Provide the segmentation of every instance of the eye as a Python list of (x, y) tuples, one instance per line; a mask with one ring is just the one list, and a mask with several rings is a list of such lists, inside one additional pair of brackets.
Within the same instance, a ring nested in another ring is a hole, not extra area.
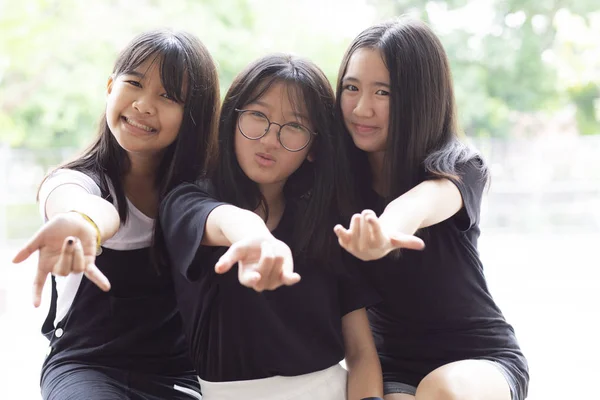
[(298, 131), (305, 130), (307, 129), (305, 128), (304, 127), (304, 126), (298, 123), (289, 123), (285, 125), (288, 126), (294, 129), (295, 130), (300, 130)]
[(249, 111), (248, 114), (253, 117), (258, 118), (262, 118), (262, 119), (266, 118), (264, 114), (260, 112), (256, 111)]
[(377, 91), (376, 92), (377, 95), (389, 96), (389, 92), (385, 90), (379, 90)]
[(177, 102), (177, 100), (173, 97), (169, 95), (166, 93), (165, 93), (160, 96), (168, 100), (173, 102)]
[(348, 84), (343, 87), (343, 90), (352, 91), (358, 91), (358, 89), (355, 85), (349, 84)]
[(136, 87), (140, 87), (140, 88), (142, 87), (140, 82), (139, 81), (131, 80), (128, 80), (124, 81), (124, 82)]

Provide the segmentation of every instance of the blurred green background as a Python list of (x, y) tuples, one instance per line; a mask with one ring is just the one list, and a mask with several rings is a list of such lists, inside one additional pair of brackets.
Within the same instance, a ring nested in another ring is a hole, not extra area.
[(469, 136), (500, 137), (535, 133), (521, 127), (529, 118), (538, 118), (548, 122), (553, 113), (570, 113), (574, 127), (582, 135), (598, 134), (600, 99), (600, 13), (598, 0), (501, 1), (485, 0), (414, 1), (410, 0), (286, 1), (246, 0), (114, 0), (110, 1), (46, 0), (6, 1), (0, 7), (0, 141), (14, 147), (37, 148), (82, 146), (90, 141), (103, 106), (106, 81), (118, 51), (138, 32), (159, 26), (182, 28), (197, 34), (205, 43), (219, 63), (222, 86), (225, 90), (235, 74), (250, 61), (268, 51), (289, 51), (311, 58), (320, 65), (334, 83), (341, 56), (350, 40), (365, 27), (384, 18), (409, 13), (428, 21), (441, 37), (452, 63), (462, 127)]

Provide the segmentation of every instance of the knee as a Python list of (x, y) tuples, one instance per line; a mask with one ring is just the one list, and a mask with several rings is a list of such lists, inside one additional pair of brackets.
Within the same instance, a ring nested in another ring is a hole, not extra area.
[(436, 370), (426, 376), (419, 384), (415, 396), (417, 400), (463, 400), (469, 398), (468, 393), (468, 383), (466, 382), (459, 376), (451, 377), (446, 371)]

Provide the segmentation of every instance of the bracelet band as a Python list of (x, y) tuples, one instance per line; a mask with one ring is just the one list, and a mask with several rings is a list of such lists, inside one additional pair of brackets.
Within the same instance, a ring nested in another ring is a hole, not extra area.
[(96, 232), (96, 255), (100, 255), (102, 253), (101, 240), (101, 234), (99, 229), (97, 225), (89, 216), (84, 213), (74, 210), (69, 211), (72, 212), (79, 214), (82, 217), (92, 225)]

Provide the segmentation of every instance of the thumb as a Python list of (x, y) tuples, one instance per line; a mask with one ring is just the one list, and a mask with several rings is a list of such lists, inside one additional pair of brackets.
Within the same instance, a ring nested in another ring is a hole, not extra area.
[(248, 252), (248, 248), (234, 244), (221, 256), (215, 265), (215, 272), (222, 274), (227, 272), (237, 263), (241, 260), (247, 257)]
[(301, 276), (297, 273), (295, 272), (291, 272), (283, 271), (281, 280), (283, 284), (289, 286), (293, 285), (297, 283), (301, 280)]
[(422, 250), (425, 248), (425, 244), (422, 239), (412, 235), (403, 235), (401, 236), (395, 235), (390, 237), (390, 241), (391, 245), (395, 248), (400, 248), (414, 250)]

